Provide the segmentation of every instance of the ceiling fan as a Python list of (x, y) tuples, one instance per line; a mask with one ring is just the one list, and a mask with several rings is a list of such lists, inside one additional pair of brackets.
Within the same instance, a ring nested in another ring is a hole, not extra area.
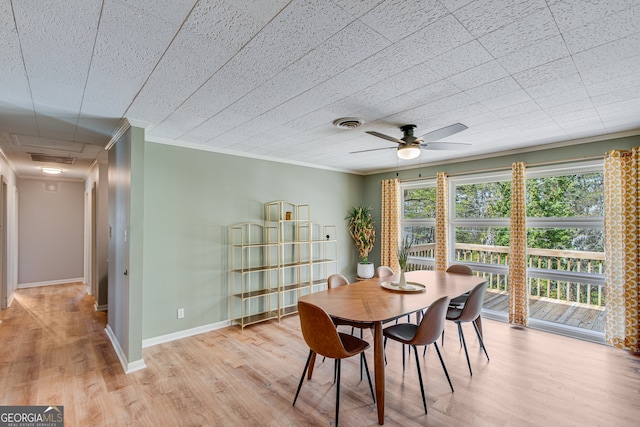
[[(397, 155), (401, 159), (413, 159), (419, 157), (422, 148), (430, 150), (439, 150), (462, 149), (472, 144), (460, 143), (438, 142), (437, 141), (467, 129), (467, 126), (460, 123), (456, 123), (439, 129), (417, 137), (413, 135), (416, 125), (410, 124), (404, 125), (400, 127), (404, 135), (403, 137), (399, 139), (374, 131), (365, 131), (367, 133), (383, 139), (397, 143)], [(395, 147), (386, 147), (384, 148), (371, 149), (352, 152), (350, 154), (395, 148)]]

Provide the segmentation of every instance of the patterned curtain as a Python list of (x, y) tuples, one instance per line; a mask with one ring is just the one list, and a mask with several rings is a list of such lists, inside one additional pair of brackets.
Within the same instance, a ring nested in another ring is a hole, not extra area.
[(510, 229), (510, 252), (508, 281), (509, 293), (509, 322), (513, 324), (528, 326), (529, 310), (526, 256), (527, 241), (526, 218), (526, 171), (524, 162), (517, 162), (512, 165), (511, 200)]
[(448, 182), (448, 178), (445, 172), (438, 172), (436, 186), (436, 204), (435, 235), (436, 239), (435, 246), (435, 267), (436, 271), (445, 271), (448, 266)]
[(381, 247), (381, 265), (388, 266), (398, 273), (400, 269), (397, 257), (397, 250), (398, 238), (400, 230), (400, 208), (401, 204), (400, 197), (400, 183), (398, 179), (382, 180), (381, 225), (381, 231), (380, 235)]
[(640, 314), (639, 310), (640, 286), (638, 282), (640, 274), (639, 250), (640, 228), (639, 212), (640, 208), (639, 179), (640, 147), (624, 151), (616, 150), (606, 153), (604, 163), (604, 198), (605, 246), (606, 262), (605, 266), (606, 306), (606, 339), (608, 343), (619, 348), (628, 349), (635, 353), (639, 352), (640, 330)]

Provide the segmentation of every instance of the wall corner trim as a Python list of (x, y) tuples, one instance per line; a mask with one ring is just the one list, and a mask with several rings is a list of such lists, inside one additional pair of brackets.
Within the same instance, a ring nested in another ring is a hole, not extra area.
[(113, 348), (117, 355), (125, 374), (127, 374), (146, 368), (143, 358), (132, 362), (128, 362), (126, 357), (112, 330), (108, 324), (105, 331), (111, 343)]

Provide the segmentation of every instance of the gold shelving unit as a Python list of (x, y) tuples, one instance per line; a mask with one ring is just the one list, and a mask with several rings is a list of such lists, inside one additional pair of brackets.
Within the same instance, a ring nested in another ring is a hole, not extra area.
[(274, 201), (265, 204), (264, 224), (254, 223), (242, 223), (230, 227), (231, 265), (231, 320), (243, 328), (251, 324), (272, 319), (279, 320), (284, 316), (297, 312), (297, 300), (300, 296), (326, 288), (327, 277), (337, 271), (337, 243), (335, 226), (318, 225), (311, 222), (309, 205), (300, 205), (285, 201)]

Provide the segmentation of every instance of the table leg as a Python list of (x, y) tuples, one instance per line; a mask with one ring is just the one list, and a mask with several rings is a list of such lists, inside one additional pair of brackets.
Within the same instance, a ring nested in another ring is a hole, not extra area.
[(311, 380), (315, 363), (316, 359), (316, 353), (314, 352), (311, 357), (308, 369), (308, 375), (307, 373), (308, 380)]
[(384, 353), (383, 343), (382, 322), (375, 322), (374, 329), (374, 368), (375, 380), (376, 400), (378, 415), (378, 421), (379, 425), (384, 425), (384, 408), (385, 386), (385, 376)]

